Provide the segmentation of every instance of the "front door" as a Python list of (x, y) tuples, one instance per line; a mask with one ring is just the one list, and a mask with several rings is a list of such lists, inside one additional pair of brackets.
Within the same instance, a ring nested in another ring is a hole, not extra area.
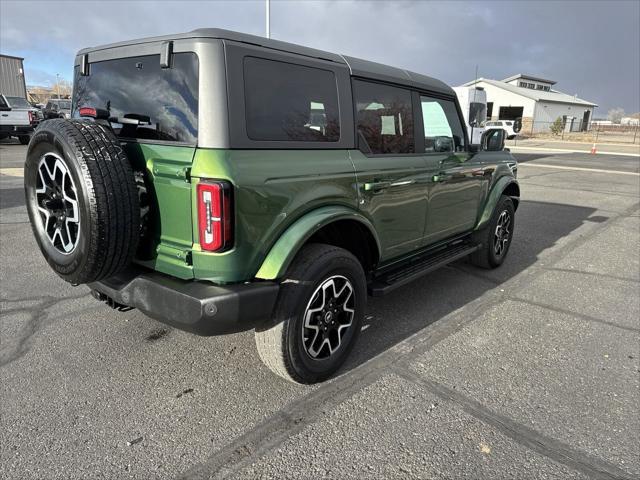
[(456, 235), (472, 230), (477, 220), (484, 184), (488, 182), (490, 172), (485, 170), (477, 155), (471, 156), (465, 150), (463, 127), (454, 101), (421, 95), (420, 100), (424, 138), (425, 160), (429, 172), (428, 203), (423, 245), (427, 246)]
[(375, 226), (382, 247), (381, 262), (385, 262), (416, 249), (421, 245), (427, 209), (427, 182), (429, 177), (424, 156), (415, 151), (415, 133), (411, 91), (403, 88), (365, 81), (354, 80), (353, 89), (356, 106), (359, 150), (350, 152), (357, 179), (359, 207)]

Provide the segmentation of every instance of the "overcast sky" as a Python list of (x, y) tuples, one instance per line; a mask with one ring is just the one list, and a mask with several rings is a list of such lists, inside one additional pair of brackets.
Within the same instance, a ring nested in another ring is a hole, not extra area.
[[(599, 104), (595, 117), (605, 116), (608, 109), (621, 106), (627, 113), (640, 112), (640, 1), (528, 1), (501, 2), (359, 1), (271, 1), (271, 31), (274, 38), (385, 63), (436, 77), (454, 86), (473, 79), (476, 64), (482, 77), (502, 79), (516, 73), (525, 73), (558, 81), (557, 89)], [(140, 37), (188, 31), (203, 27), (219, 27), (260, 35), (265, 33), (265, 1), (101, 1), (58, 1), (0, 0), (0, 53), (25, 57), (26, 83), (44, 85), (55, 80), (56, 73), (71, 81), (73, 56), (80, 48)]]

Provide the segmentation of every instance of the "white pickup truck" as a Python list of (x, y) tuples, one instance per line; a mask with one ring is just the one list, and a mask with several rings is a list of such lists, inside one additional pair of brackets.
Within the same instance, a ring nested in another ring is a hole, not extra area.
[(25, 99), (18, 97), (11, 97), (0, 94), (0, 139), (11, 137), (17, 137), (21, 144), (28, 144), (35, 127), (39, 121), (36, 111)]

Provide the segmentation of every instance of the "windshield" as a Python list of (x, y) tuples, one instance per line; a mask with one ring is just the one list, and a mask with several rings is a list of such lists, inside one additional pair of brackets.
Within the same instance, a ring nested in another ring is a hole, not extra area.
[(471, 102), (469, 108), (469, 126), (480, 126), (486, 119), (486, 104), (477, 102)]
[(28, 103), (26, 99), (19, 97), (7, 96), (9, 97), (6, 97), (8, 102), (12, 108), (17, 108), (19, 109), (24, 108), (32, 108), (32, 106)]
[(82, 76), (76, 67), (72, 117), (79, 117), (79, 108), (84, 107), (92, 107), (108, 111), (114, 131), (119, 137), (168, 141), (196, 144), (197, 139), (198, 99), (198, 59), (195, 53), (174, 53), (171, 68), (160, 68), (160, 55), (140, 56), (90, 63), (90, 75)]

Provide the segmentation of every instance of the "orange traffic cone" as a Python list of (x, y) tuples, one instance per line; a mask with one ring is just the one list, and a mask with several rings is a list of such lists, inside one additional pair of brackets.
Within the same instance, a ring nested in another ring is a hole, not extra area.
[(592, 154), (596, 154), (596, 144), (594, 143), (591, 149), (590, 153)]

